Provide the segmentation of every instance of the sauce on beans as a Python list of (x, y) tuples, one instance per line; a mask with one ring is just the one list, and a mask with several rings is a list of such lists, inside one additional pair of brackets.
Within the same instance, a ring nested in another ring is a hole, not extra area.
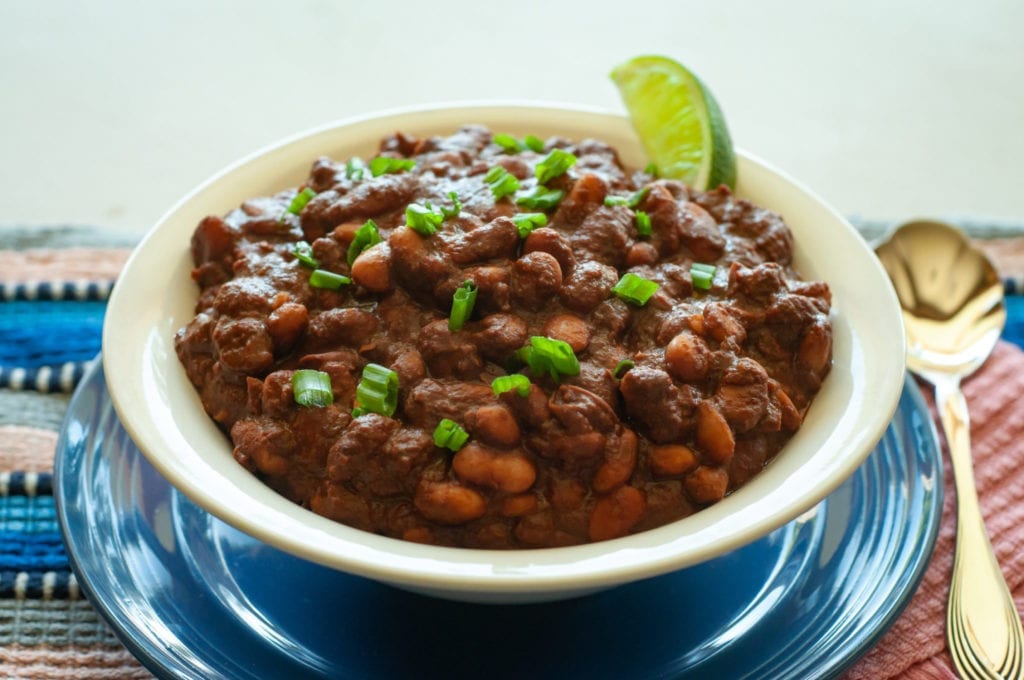
[[(830, 291), (824, 282), (804, 282), (791, 270), (792, 235), (780, 216), (735, 197), (725, 186), (700, 194), (680, 183), (626, 170), (611, 147), (597, 140), (548, 139), (542, 150), (507, 151), (481, 126), (467, 126), (446, 137), (416, 138), (399, 133), (382, 140), (379, 157), (411, 163), (317, 159), (303, 187), (247, 201), (226, 215), (202, 219), (190, 241), (199, 293), (195, 317), (176, 334), (176, 351), (209, 414), (231, 438), (235, 459), (280, 493), (312, 511), (360, 529), (411, 541), (478, 548), (536, 548), (606, 540), (663, 525), (718, 501), (763, 469), (798, 428), (831, 363)], [(360, 375), (370, 362), (392, 370), (399, 381), (394, 414), (355, 411)], [(575, 373), (537, 368), (523, 352), (537, 336), (564, 344), (579, 365)], [(317, 407), (297, 405), (291, 376), (301, 368), (329, 375), (333, 404)], [(476, 290), (470, 316), (458, 331), (448, 327), (453, 297), (460, 286)], [(470, 436), (457, 452), (437, 444), (432, 435), (442, 419), (451, 419)], [(620, 290), (625, 273), (658, 285), (641, 302)], [(313, 267), (351, 279), (337, 288), (311, 286)], [(529, 384), (497, 394), (490, 383), (511, 372), (527, 376)], [(716, 267), (708, 288), (695, 287), (694, 263)], [(545, 162), (565, 164), (569, 154), (576, 160), (554, 177)], [(646, 213), (650, 235), (637, 233), (637, 212)], [(294, 254), (300, 240), (310, 244), (305, 263)], [(409, 217), (411, 205), (434, 215)], [(365, 226), (372, 219), (377, 239)]]

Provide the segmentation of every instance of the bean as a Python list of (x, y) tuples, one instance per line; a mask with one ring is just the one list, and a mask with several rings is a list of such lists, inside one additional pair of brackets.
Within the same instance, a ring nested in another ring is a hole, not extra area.
[(648, 453), (648, 458), (652, 471), (658, 476), (675, 476), (684, 474), (697, 467), (699, 461), (697, 455), (690, 447), (680, 444), (668, 444), (651, 447)]
[(270, 368), (274, 361), (272, 342), (264, 323), (258, 319), (249, 317), (238, 319), (224, 316), (220, 318), (214, 328), (212, 336), (221, 365), (233, 372), (255, 374), (260, 373)]
[(538, 507), (537, 497), (532, 494), (511, 495), (502, 502), (501, 515), (508, 517), (517, 517), (530, 514), (536, 511)]
[(549, 228), (534, 229), (523, 242), (523, 254), (535, 252), (545, 252), (553, 256), (558, 261), (564, 278), (570, 273), (575, 263), (575, 257), (572, 249), (566, 241), (556, 230)]
[(627, 267), (633, 267), (645, 265), (652, 265), (656, 263), (659, 257), (657, 249), (649, 242), (643, 241), (632, 245), (627, 252), (626, 263)]
[(580, 480), (569, 477), (557, 478), (552, 481), (549, 493), (549, 502), (552, 507), (558, 510), (572, 510), (581, 507), (586, 499), (588, 490)]
[(738, 344), (742, 344), (746, 338), (746, 330), (742, 324), (730, 311), (726, 305), (719, 303), (712, 303), (705, 306), (703, 315), (706, 331), (711, 337), (719, 342), (724, 342), (731, 338)]
[(592, 484), (595, 491), (605, 493), (625, 483), (633, 473), (636, 464), (637, 452), (637, 437), (633, 431), (624, 428), (617, 443), (613, 441), (611, 446), (606, 448), (604, 461), (595, 473)]
[(461, 265), (493, 259), (512, 257), (519, 244), (518, 228), (509, 217), (498, 217), (492, 221), (468, 232), (463, 232), (458, 238), (454, 237), (445, 245), (453, 262)]
[(299, 339), (306, 329), (308, 322), (308, 310), (303, 304), (288, 302), (276, 308), (268, 317), (266, 323), (267, 330), (272, 340), (275, 352), (280, 354), (291, 348)]
[(699, 503), (712, 503), (716, 502), (724, 497), (728, 487), (728, 473), (721, 467), (699, 466), (686, 477), (684, 484), (687, 492), (693, 500)]
[(363, 251), (354, 261), (351, 270), (352, 278), (357, 284), (372, 292), (384, 292), (392, 289), (391, 262), (391, 253), (389, 244), (381, 242)]
[(347, 221), (333, 228), (332, 235), (335, 239), (347, 246), (354, 239), (356, 231), (363, 226), (364, 222), (360, 221)]
[(590, 341), (590, 330), (587, 324), (580, 317), (570, 314), (558, 314), (548, 320), (543, 329), (543, 334), (548, 337), (564, 341), (577, 353), (582, 352), (588, 345)]
[(485, 443), (500, 448), (511, 448), (517, 446), (521, 439), (521, 433), (517, 421), (509, 409), (502, 405), (494, 404), (479, 407), (467, 414), (465, 423), (471, 434)]
[(451, 482), (422, 482), (418, 485), (414, 498), (415, 507), (428, 519), (441, 524), (454, 525), (463, 524), (483, 516), (486, 510), (486, 502), (483, 496), (473, 489)]
[(733, 455), (735, 448), (735, 439), (733, 433), (724, 417), (710, 402), (702, 401), (697, 406), (696, 431), (696, 443), (701, 452), (711, 461), (718, 464), (725, 464)]
[(793, 431), (799, 429), (803, 418), (801, 413), (796, 407), (786, 392), (780, 386), (775, 393), (781, 413), (781, 421), (782, 425), (786, 430)]
[(797, 356), (797, 360), (799, 364), (809, 369), (814, 373), (819, 374), (826, 368), (831, 357), (832, 343), (827, 323), (818, 318), (807, 328), (801, 340)]
[(645, 498), (642, 492), (631, 486), (620, 486), (609, 494), (601, 497), (596, 501), (589, 521), (588, 534), (591, 541), (599, 541), (612, 539), (626, 535), (642, 518), (645, 510)]
[(464, 481), (509, 493), (520, 493), (529, 489), (536, 479), (536, 468), (530, 459), (522, 452), (501, 452), (470, 441), (457, 452), (452, 461), (452, 467), (456, 474)]
[(473, 334), (473, 341), (481, 355), (487, 359), (499, 363), (506, 359), (517, 349), (525, 345), (528, 339), (528, 328), (524, 319), (516, 315), (499, 313), (486, 316), (480, 322), (480, 330)]
[(531, 309), (538, 309), (556, 295), (562, 284), (562, 274), (559, 262), (551, 255), (545, 252), (538, 251), (525, 254), (513, 263), (511, 271), (511, 288), (513, 299)]
[(669, 343), (665, 351), (665, 361), (668, 372), (678, 379), (687, 382), (700, 382), (706, 375), (710, 366), (710, 351), (703, 340), (691, 332), (682, 332), (675, 336)]
[(573, 461), (596, 458), (603, 450), (607, 440), (605, 435), (599, 432), (587, 432), (579, 434), (565, 435), (556, 438), (550, 442), (546, 442), (546, 454), (554, 457)]

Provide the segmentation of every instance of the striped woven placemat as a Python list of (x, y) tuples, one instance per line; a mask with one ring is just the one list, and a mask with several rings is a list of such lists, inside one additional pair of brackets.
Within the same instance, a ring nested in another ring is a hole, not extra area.
[[(46, 229), (0, 229), (0, 678), (141, 678), (150, 676), (125, 649), (83, 597), (69, 568), (57, 525), (52, 494), (52, 464), (57, 437), (71, 392), (99, 351), (104, 307), (116, 276), (128, 255), (131, 243), (124, 237), (106, 235), (101, 230), (62, 227)], [(1011, 318), (1005, 338), (1024, 345), (1024, 237), (1008, 235), (1004, 224), (997, 239), (979, 239), (978, 243), (995, 258), (1005, 277)], [(883, 229), (879, 224), (858, 224), (867, 236), (877, 236)], [(989, 235), (975, 226), (978, 237)]]

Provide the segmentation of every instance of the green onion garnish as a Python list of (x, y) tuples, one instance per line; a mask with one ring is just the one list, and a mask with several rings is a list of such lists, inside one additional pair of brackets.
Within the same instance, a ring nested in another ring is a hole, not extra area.
[(469, 434), (457, 423), (447, 418), (443, 418), (435, 429), (433, 436), (435, 446), (457, 452), (469, 440)]
[(494, 166), (488, 172), (483, 179), (490, 187), (496, 201), (518, 190), (520, 185), (518, 179), (501, 166)]
[(377, 225), (372, 219), (368, 219), (356, 232), (347, 252), (347, 262), (351, 268), (355, 260), (363, 251), (376, 244), (382, 241)]
[(346, 285), (352, 283), (349, 277), (325, 270), (321, 269), (315, 269), (311, 274), (309, 280), (310, 286), (317, 288), (336, 290), (340, 289), (342, 285)]
[(362, 413), (372, 412), (391, 417), (397, 408), (398, 392), (398, 376), (396, 372), (374, 363), (369, 363), (363, 370), (361, 379), (356, 388), (356, 396)]
[(372, 159), (369, 163), (369, 168), (372, 175), (376, 177), (386, 174), (392, 174), (400, 172), (404, 170), (412, 170), (415, 166), (415, 161), (412, 159), (407, 159), (393, 158), (380, 156)]
[(605, 206), (627, 206), (632, 209), (636, 209), (649, 192), (649, 187), (644, 187), (628, 197), (622, 196), (607, 196), (604, 200)]
[(658, 167), (655, 163), (651, 162), (644, 168), (644, 173), (649, 175), (655, 178), (659, 177), (659, 171)]
[(557, 382), (562, 375), (574, 376), (579, 374), (580, 370), (579, 362), (572, 349), (566, 342), (551, 338), (540, 336), (530, 336), (530, 346), (522, 348), (516, 352), (517, 356), (528, 365), (532, 373), (536, 375), (547, 373)]
[(652, 225), (650, 217), (645, 211), (636, 211), (635, 216), (635, 224), (638, 235), (642, 237), (650, 236), (652, 233)]
[(566, 193), (559, 189), (549, 189), (543, 186), (538, 185), (532, 193), (517, 197), (516, 201), (517, 205), (536, 210), (550, 210), (556, 208)]
[(624, 196), (616, 196), (610, 195), (605, 197), (604, 201), (604, 205), (609, 207), (616, 206), (623, 206), (627, 205), (629, 199)]
[(310, 406), (323, 407), (333, 403), (333, 393), (329, 373), (310, 369), (300, 369), (293, 373), (292, 382), (294, 401), (301, 406)]
[(547, 216), (543, 213), (534, 212), (530, 213), (520, 213), (511, 217), (517, 227), (520, 238), (526, 238), (533, 229), (544, 226), (548, 223)]
[(635, 366), (635, 362), (630, 359), (624, 359), (617, 364), (612, 374), (615, 379), (621, 379), (624, 375), (627, 372)]
[(345, 175), (347, 179), (354, 180), (363, 180), (367, 167), (363, 160), (358, 157), (353, 157), (346, 163), (345, 170)]
[(551, 180), (562, 175), (571, 167), (576, 163), (577, 159), (575, 155), (562, 149), (553, 149), (535, 168), (535, 174), (540, 184), (545, 184)]
[(530, 382), (526, 376), (519, 374), (513, 374), (495, 378), (492, 382), (492, 390), (496, 396), (514, 390), (521, 397), (525, 397), (529, 394)]
[(493, 141), (504, 149), (508, 153), (514, 154), (519, 152), (521, 149), (521, 144), (514, 136), (504, 133), (494, 134)]
[(648, 280), (631, 273), (626, 273), (620, 280), (611, 290), (617, 296), (625, 301), (633, 303), (641, 306), (645, 305), (650, 298), (660, 286), (656, 282)]
[(524, 137), (522, 144), (528, 149), (538, 153), (544, 150), (544, 141), (535, 135), (529, 134)]
[(716, 266), (702, 263), (693, 263), (690, 270), (693, 287), (700, 290), (710, 290), (716, 268)]
[(309, 243), (305, 241), (299, 241), (294, 245), (293, 254), (300, 263), (305, 266), (314, 269), (319, 268), (319, 263), (312, 255), (312, 249)]
[(462, 209), (462, 205), (455, 190), (448, 193), (448, 198), (452, 201), (453, 207), (451, 208), (441, 207), (440, 209), (445, 219), (458, 216)]
[(298, 215), (310, 200), (316, 196), (316, 192), (310, 188), (306, 187), (294, 197), (287, 208), (287, 212)]
[(461, 330), (465, 322), (471, 316), (477, 296), (478, 290), (473, 281), (467, 280), (456, 290), (453, 296), (453, 302), (448, 324), (449, 331), (456, 331)]
[(406, 226), (425, 236), (429, 236), (437, 232), (444, 220), (444, 214), (428, 203), (426, 206), (414, 203), (406, 207)]

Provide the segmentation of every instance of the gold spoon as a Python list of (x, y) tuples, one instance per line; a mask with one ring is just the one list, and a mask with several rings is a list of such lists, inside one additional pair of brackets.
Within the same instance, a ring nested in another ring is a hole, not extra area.
[(991, 263), (958, 229), (939, 222), (915, 221), (902, 225), (875, 249), (893, 282), (901, 304), (908, 340), (908, 368), (934, 386), (936, 405), (949, 446), (957, 497), (957, 539), (947, 612), (947, 638), (951, 656), (962, 679), (1024, 678), (1024, 631), (1013, 600), (994, 555), (980, 511), (973, 475), (967, 405), (960, 388), (960, 381), (975, 371), (989, 357), (1007, 320), (1002, 285)]

